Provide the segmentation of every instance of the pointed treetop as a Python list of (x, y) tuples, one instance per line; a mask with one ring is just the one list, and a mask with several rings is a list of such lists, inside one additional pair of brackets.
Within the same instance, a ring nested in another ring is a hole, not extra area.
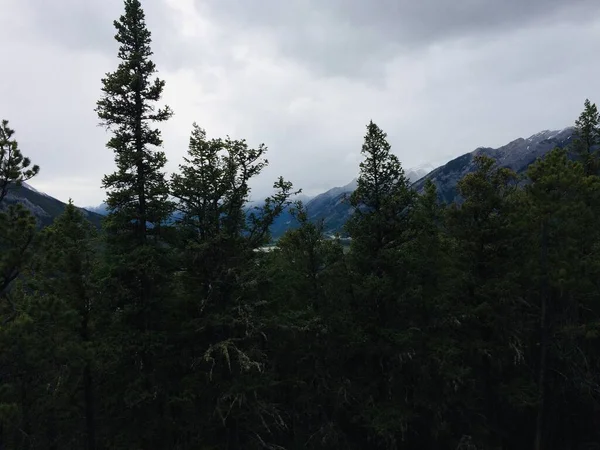
[(597, 172), (598, 164), (597, 158), (595, 154), (600, 143), (600, 115), (595, 104), (591, 103), (587, 98), (584, 103), (584, 109), (578, 118), (575, 123), (575, 130), (576, 138), (573, 144), (574, 151), (582, 158), (587, 176)]
[(0, 127), (0, 203), (5, 198), (11, 185), (19, 186), (39, 173), (39, 166), (35, 165), (31, 166), (31, 162), (29, 158), (23, 156), (14, 137), (14, 130), (10, 128), (8, 120), (2, 120)]

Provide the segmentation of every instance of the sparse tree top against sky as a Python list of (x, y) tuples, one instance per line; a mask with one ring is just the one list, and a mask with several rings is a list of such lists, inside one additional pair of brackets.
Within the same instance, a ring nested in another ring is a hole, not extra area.
[(600, 115), (595, 103), (591, 103), (587, 98), (584, 103), (584, 109), (578, 118), (575, 123), (575, 139), (573, 143), (573, 151), (582, 158), (586, 173), (591, 174), (598, 170), (598, 159), (597, 155), (600, 142)]
[(22, 153), (14, 136), (15, 131), (10, 128), (8, 120), (3, 120), (0, 124), (0, 204), (11, 187), (18, 186), (37, 175), (39, 171), (39, 165), (31, 165), (31, 160)]

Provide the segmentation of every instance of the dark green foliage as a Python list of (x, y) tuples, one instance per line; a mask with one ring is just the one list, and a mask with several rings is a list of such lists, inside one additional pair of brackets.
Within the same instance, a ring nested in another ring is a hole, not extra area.
[[(19, 367), (19, 361), (23, 352), (21, 341), (26, 341), (29, 337), (13, 330), (21, 322), (19, 293), (14, 284), (23, 276), (24, 269), (33, 255), (35, 236), (35, 218), (21, 205), (6, 205), (4, 201), (9, 189), (36, 175), (39, 169), (36, 165), (29, 169), (30, 161), (21, 154), (16, 141), (12, 138), (14, 131), (9, 128), (7, 121), (3, 121), (0, 131), (0, 448), (26, 439), (13, 440), (12, 437), (17, 435), (15, 425), (24, 417), (22, 408), (26, 394), (22, 387), (16, 386), (15, 380), (28, 378)], [(30, 420), (26, 417), (21, 431), (27, 433), (30, 429)]]
[(284, 405), (286, 430), (279, 438), (286, 448), (338, 448), (342, 446), (356, 448), (359, 443), (352, 441), (351, 425), (349, 421), (354, 413), (350, 406), (356, 403), (349, 395), (348, 359), (355, 351), (352, 345), (360, 342), (360, 332), (356, 331), (348, 308), (351, 295), (342, 248), (338, 241), (325, 240), (322, 235), (322, 226), (308, 222), (306, 211), (301, 203), (297, 203), (292, 210), (300, 225), (298, 229), (289, 232), (278, 241), (278, 248), (268, 255), (269, 296), (272, 300), (266, 333), (269, 338), (268, 347), (272, 354), (270, 366), (276, 369), (279, 381), (271, 396)]
[(586, 175), (597, 174), (599, 168), (597, 155), (600, 142), (600, 117), (596, 105), (591, 103), (587, 98), (584, 104), (584, 110), (575, 122), (576, 134), (576, 139), (573, 144), (573, 150), (581, 159), (585, 169)]
[(376, 266), (373, 273), (379, 275), (383, 273), (386, 255), (400, 244), (402, 234), (415, 193), (409, 187), (409, 183), (397, 157), (390, 152), (391, 148), (386, 139), (386, 134), (374, 123), (370, 121), (361, 152), (365, 158), (360, 164), (360, 172), (357, 189), (351, 194), (350, 201), (355, 210), (347, 225), (348, 231), (353, 240), (353, 251), (372, 267)]
[(35, 229), (35, 220), (27, 210), (21, 205), (6, 205), (4, 201), (10, 188), (15, 186), (19, 187), (23, 181), (29, 180), (39, 172), (39, 168), (36, 164), (30, 168), (31, 163), (29, 158), (23, 156), (14, 137), (14, 130), (10, 129), (7, 120), (3, 120), (0, 127), (0, 312), (2, 312), (3, 323), (6, 323), (14, 318), (16, 313), (15, 307), (9, 292), (11, 285), (19, 276), (23, 267), (30, 258)]
[(120, 44), (118, 56), (121, 61), (116, 71), (108, 74), (103, 80), (103, 97), (98, 101), (96, 110), (102, 124), (114, 131), (114, 135), (106, 145), (115, 152), (116, 172), (103, 178), (103, 187), (108, 188), (107, 206), (110, 213), (107, 222), (118, 229), (132, 228), (139, 242), (145, 242), (149, 224), (154, 231), (170, 216), (170, 204), (167, 200), (168, 188), (162, 171), (167, 161), (164, 152), (151, 149), (162, 144), (159, 130), (151, 126), (155, 122), (163, 122), (173, 116), (169, 106), (156, 109), (155, 104), (161, 97), (165, 82), (153, 76), (156, 71), (155, 64), (149, 59), (152, 55), (150, 34), (145, 24), (145, 16), (139, 0), (125, 0), (125, 14), (114, 24), (117, 31), (115, 38)]
[[(599, 179), (595, 176), (585, 176), (586, 166), (568, 160), (566, 152), (557, 150), (530, 168), (529, 173), (532, 182), (526, 191), (529, 201), (526, 212), (530, 225), (530, 244), (533, 255), (540, 255), (533, 268), (531, 301), (539, 305), (541, 312), (539, 326), (541, 347), (537, 367), (540, 384), (538, 413), (540, 421), (540, 448), (545, 448), (551, 440), (566, 446), (573, 442), (584, 446), (590, 425), (582, 416), (598, 408), (600, 399), (599, 384), (594, 353), (589, 350), (597, 343), (596, 335), (599, 307), (596, 288), (598, 247), (598, 234), (594, 225), (597, 221)], [(571, 410), (572, 414), (566, 418), (560, 413), (564, 410)], [(562, 433), (547, 433), (546, 429), (555, 430), (561, 428)]]
[(261, 254), (255, 251), (268, 242), (268, 228), (288, 204), (293, 186), (281, 178), (274, 184), (275, 194), (266, 199), (263, 206), (246, 217), (246, 206), (250, 191), (249, 182), (268, 164), (264, 157), (267, 147), (249, 148), (245, 141), (226, 139), (207, 139), (204, 130), (194, 124), (187, 157), (179, 173), (173, 176), (172, 189), (181, 217), (177, 224), (178, 236), (176, 244), (180, 270), (177, 275), (178, 306), (183, 314), (177, 346), (182, 358), (179, 362), (181, 394), (177, 396), (178, 422), (186, 432), (177, 438), (178, 445), (184, 448), (193, 448), (201, 443), (210, 448), (261, 448), (261, 442), (269, 442), (271, 430), (284, 426), (277, 406), (270, 399), (269, 388), (273, 381), (267, 365), (268, 358), (265, 352), (265, 302), (260, 296), (264, 277)]
[(35, 165), (31, 167), (31, 162), (29, 158), (23, 156), (18, 146), (17, 141), (13, 138), (14, 132), (9, 126), (7, 120), (2, 120), (0, 127), (0, 205), (6, 196), (11, 185), (20, 186), (22, 182), (30, 179), (39, 173), (39, 166)]
[(102, 283), (99, 301), (108, 314), (105, 325), (109, 334), (105, 340), (110, 349), (110, 359), (102, 362), (114, 375), (107, 382), (106, 389), (117, 389), (124, 385), (126, 394), (106, 399), (105, 408), (111, 413), (107, 419), (116, 431), (107, 437), (106, 445), (112, 448), (151, 447), (160, 448), (166, 444), (169, 437), (166, 388), (169, 370), (165, 360), (170, 351), (168, 329), (175, 324), (165, 320), (169, 315), (170, 281), (175, 269), (172, 253), (165, 240), (164, 226), (174, 207), (168, 198), (168, 184), (163, 171), (166, 161), (165, 153), (156, 149), (162, 142), (159, 131), (153, 124), (168, 120), (173, 112), (167, 107), (157, 108), (165, 83), (153, 76), (157, 70), (151, 59), (150, 34), (145, 24), (145, 16), (139, 0), (124, 0), (125, 13), (114, 24), (117, 31), (115, 38), (120, 45), (118, 55), (120, 62), (116, 71), (108, 74), (102, 81), (103, 97), (98, 101), (96, 110), (102, 124), (114, 132), (106, 146), (114, 151), (117, 170), (103, 179), (103, 185), (108, 191), (107, 204), (109, 212), (105, 222), (106, 237), (103, 263), (101, 270)]
[(93, 311), (95, 288), (92, 276), (95, 257), (93, 242), (94, 228), (70, 202), (65, 212), (51, 227), (45, 229), (40, 238), (35, 257), (28, 265), (19, 283), (10, 294), (19, 315), (0, 333), (0, 341), (6, 350), (3, 363), (12, 381), (3, 386), (6, 398), (14, 405), (4, 427), (9, 448), (57, 448), (72, 447), (93, 449), (95, 440), (93, 366), (95, 357), (92, 341)]
[[(521, 334), (526, 327), (521, 321), (528, 311), (520, 298), (518, 266), (523, 257), (518, 225), (518, 217), (512, 213), (513, 203), (517, 194), (516, 175), (508, 169), (496, 167), (494, 161), (484, 157), (477, 157), (478, 172), (467, 175), (459, 184), (459, 192), (465, 201), (459, 206), (451, 209), (448, 220), (451, 233), (456, 238), (457, 252), (456, 262), (460, 271), (456, 308), (461, 324), (459, 330), (462, 356), (478, 371), (469, 370), (463, 382), (468, 388), (461, 393), (469, 408), (462, 425), (468, 433), (467, 424), (474, 426), (473, 442), (482, 448), (501, 448), (509, 444), (508, 435), (518, 435), (520, 423), (516, 423), (502, 413), (512, 406), (515, 415), (531, 401), (531, 386), (528, 379), (515, 375), (522, 363), (526, 336)], [(519, 390), (523, 398), (512, 398), (505, 393), (508, 388)]]

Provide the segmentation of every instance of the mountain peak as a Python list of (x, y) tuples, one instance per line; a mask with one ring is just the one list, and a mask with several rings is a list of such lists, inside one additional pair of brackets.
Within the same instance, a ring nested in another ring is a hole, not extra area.
[(51, 196), (45, 193), (38, 190), (26, 182), (23, 182), (21, 183), (23, 187), (35, 193), (42, 195), (46, 197), (51, 198)]
[(542, 141), (547, 139), (551, 139), (560, 138), (561, 135), (572, 135), (576, 129), (573, 127), (566, 127), (559, 130), (544, 130), (537, 133), (526, 139), (530, 142), (533, 141)]

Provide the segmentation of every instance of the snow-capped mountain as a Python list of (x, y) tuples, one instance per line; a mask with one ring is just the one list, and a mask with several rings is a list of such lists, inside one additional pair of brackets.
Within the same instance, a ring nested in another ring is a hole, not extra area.
[(45, 193), (38, 190), (26, 182), (22, 182), (22, 186), (29, 190), (46, 197), (51, 198), (52, 198), (51, 196)]

